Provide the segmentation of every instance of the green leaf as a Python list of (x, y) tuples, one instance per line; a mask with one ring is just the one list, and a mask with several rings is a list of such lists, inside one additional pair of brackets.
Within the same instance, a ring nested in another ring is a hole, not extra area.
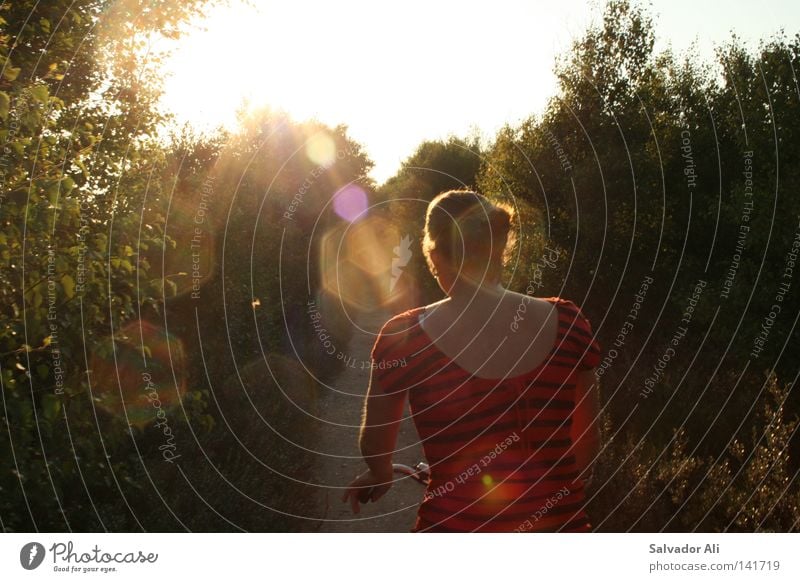
[(69, 275), (64, 275), (61, 280), (61, 283), (65, 293), (67, 299), (73, 299), (75, 292), (75, 282), (73, 278)]
[(46, 85), (38, 85), (29, 89), (30, 95), (37, 101), (43, 104), (46, 104), (49, 98), (49, 91)]
[(8, 81), (12, 81), (16, 80), (16, 79), (19, 74), (21, 69), (18, 67), (7, 67), (4, 72), (4, 78)]
[(0, 91), (0, 119), (7, 119), (9, 111), (10, 103), (10, 99), (7, 93)]
[(62, 180), (62, 188), (64, 195), (68, 195), (75, 186), (75, 182), (70, 177), (66, 176)]
[(45, 188), (45, 193), (47, 198), (51, 205), (55, 205), (58, 201), (60, 186), (58, 181), (51, 181)]
[(42, 396), (42, 411), (44, 418), (51, 421), (55, 419), (61, 409), (61, 401), (57, 396), (50, 394), (46, 394)]

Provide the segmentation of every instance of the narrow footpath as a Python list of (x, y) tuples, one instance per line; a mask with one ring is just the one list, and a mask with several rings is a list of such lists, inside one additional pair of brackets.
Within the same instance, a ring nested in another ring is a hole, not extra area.
[[(357, 314), (353, 335), (346, 352), (352, 358), (351, 363), (333, 383), (331, 388), (323, 388), (319, 416), (322, 421), (319, 444), (315, 449), (319, 451), (317, 472), (324, 517), (319, 532), (408, 532), (413, 525), (418, 505), (424, 492), (424, 486), (407, 477), (398, 476), (391, 490), (376, 503), (363, 504), (359, 515), (352, 514), (350, 506), (341, 502), (344, 488), (353, 478), (367, 469), (360, 456), (357, 442), (365, 395), (368, 387), (370, 353), (377, 331), (392, 315), (384, 310)], [(417, 434), (406, 407), (406, 417), (401, 425), (395, 462), (413, 465), (424, 458)]]

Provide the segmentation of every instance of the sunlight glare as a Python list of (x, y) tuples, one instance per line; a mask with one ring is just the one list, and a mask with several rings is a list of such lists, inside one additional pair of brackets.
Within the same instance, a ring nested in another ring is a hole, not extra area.
[[(235, 129), (238, 110), (267, 105), (287, 112), (296, 121), (315, 119), (332, 127), (346, 122), (349, 136), (365, 145), (376, 165), (371, 174), (379, 182), (391, 176), (424, 138), (445, 138), (451, 134), (466, 134), (472, 127), (491, 134), (506, 122), (519, 120), (543, 106), (554, 90), (551, 37), (535, 33), (552, 27), (552, 17), (543, 17), (532, 4), (517, 0), (500, 10), (489, 10), (483, 2), (432, 3), (413, 0), (401, 7), (353, 2), (315, 3), (263, 1), (249, 5), (233, 0), (229, 6), (219, 6), (209, 11), (199, 25), (206, 29), (190, 32), (175, 45), (174, 55), (165, 62), (164, 106), (181, 121), (208, 130), (220, 126)], [(483, 69), (491, 69), (504, 81), (471, 84), (465, 92), (464, 81)], [(527, 74), (514, 76), (496, 68), (510, 67), (515, 61), (498, 59), (500, 53), (525, 59)], [(471, 31), (480, 22), (480, 34), (447, 31)], [(498, 45), (495, 38), (502, 32), (503, 43)]]
[(363, 216), (367, 209), (368, 203), (367, 196), (364, 190), (355, 184), (351, 184), (342, 188), (335, 193), (333, 201), (334, 211), (342, 218), (350, 222), (354, 222)]
[[(584, 0), (563, 0), (556, 4), (523, 0), (489, 3), (472, 0), (409, 0), (401, 4), (370, 3), (347, 0), (326, 3), (277, 0), (232, 0), (210, 9), (191, 31), (174, 45), (175, 52), (161, 67), (165, 74), (163, 105), (181, 121), (203, 129), (236, 127), (237, 109), (267, 105), (286, 112), (297, 121), (315, 119), (332, 127), (345, 122), (350, 136), (365, 146), (375, 164), (371, 174), (379, 183), (392, 175), (424, 139), (442, 139), (453, 134), (464, 136), (474, 129), (489, 137), (507, 123), (515, 124), (533, 114), (542, 114), (549, 98), (559, 94), (553, 64), (582, 34), (598, 7), (588, 10)], [(686, 49), (702, 27), (714, 26), (714, 34), (700, 34), (705, 54), (712, 39), (722, 41), (738, 18), (754, 19), (750, 10), (733, 10), (723, 19), (712, 2), (703, 7), (690, 0), (656, 2), (666, 29), (662, 37), (670, 38), (675, 49)], [(772, 31), (778, 25), (777, 10), (764, 10), (757, 16), (759, 30)], [(696, 14), (689, 22), (684, 15)]]
[(336, 155), (336, 147), (332, 138), (323, 131), (314, 135), (305, 144), (306, 154), (310, 161), (320, 166), (327, 168), (334, 163)]

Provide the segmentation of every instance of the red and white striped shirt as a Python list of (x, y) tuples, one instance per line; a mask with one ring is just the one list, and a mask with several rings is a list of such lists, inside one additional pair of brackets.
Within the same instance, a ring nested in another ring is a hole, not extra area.
[(410, 309), (391, 318), (381, 329), (373, 347), (372, 395), (407, 390), (412, 415), (431, 471), (431, 481), (420, 507), (413, 531), (470, 531), (493, 532), (518, 531), (590, 531), (582, 483), (576, 479), (578, 475), (570, 437), (571, 415), (575, 405), (575, 371), (592, 369), (599, 364), (600, 350), (589, 323), (574, 303), (558, 298), (549, 298), (559, 311), (557, 339), (541, 365), (521, 375), (503, 379), (485, 379), (468, 372), (439, 350), (418, 321), (424, 308)]

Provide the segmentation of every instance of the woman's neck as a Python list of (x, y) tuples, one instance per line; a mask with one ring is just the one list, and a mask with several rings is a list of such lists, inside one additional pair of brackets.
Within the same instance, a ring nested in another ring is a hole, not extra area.
[(496, 303), (507, 292), (500, 282), (478, 285), (466, 282), (459, 282), (451, 288), (449, 295), (451, 305), (455, 307), (459, 306), (491, 304)]

